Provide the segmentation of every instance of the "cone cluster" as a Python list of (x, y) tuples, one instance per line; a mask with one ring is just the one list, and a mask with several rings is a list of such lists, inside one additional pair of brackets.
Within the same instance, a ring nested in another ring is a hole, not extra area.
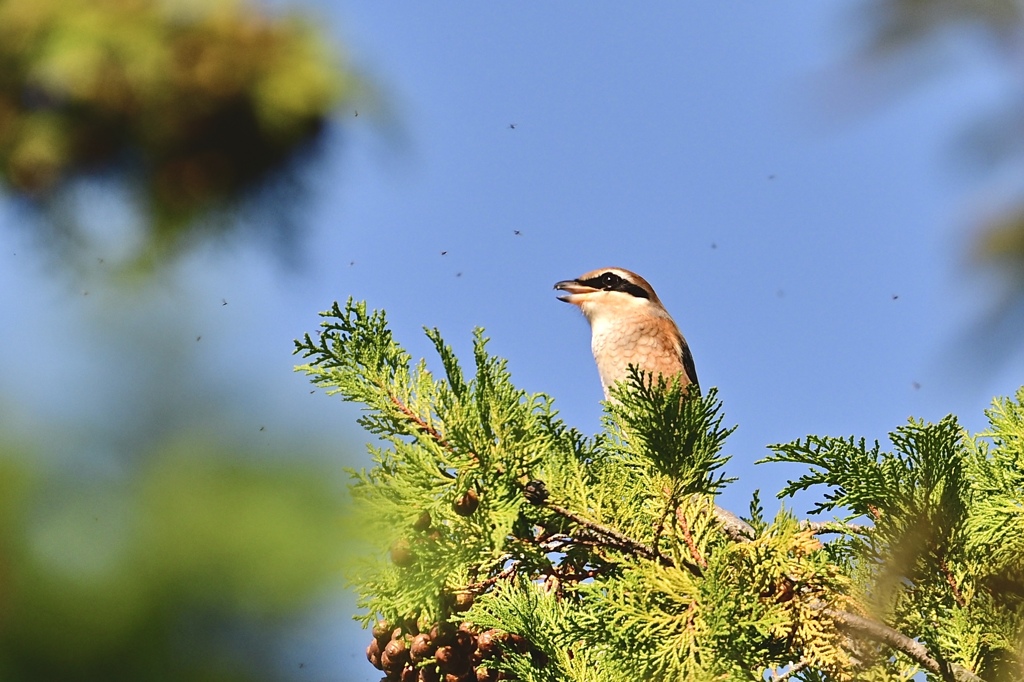
[(469, 622), (457, 627), (449, 622), (436, 623), (426, 632), (420, 631), (415, 623), (408, 623), (403, 627), (390, 628), (381, 621), (373, 630), (373, 638), (366, 651), (369, 662), (386, 675), (384, 680), (398, 682), (492, 682), (515, 679), (487, 664), (500, 660), (503, 651), (530, 652), (532, 647), (523, 636), (492, 629), (479, 631)]

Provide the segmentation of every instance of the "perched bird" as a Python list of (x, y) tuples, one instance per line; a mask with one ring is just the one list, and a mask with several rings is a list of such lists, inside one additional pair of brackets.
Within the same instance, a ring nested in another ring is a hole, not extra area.
[(588, 272), (575, 279), (560, 281), (553, 286), (556, 290), (568, 292), (558, 300), (578, 306), (590, 324), (592, 332), (592, 349), (607, 400), (610, 387), (627, 376), (628, 366), (632, 364), (656, 377), (659, 373), (667, 378), (678, 377), (682, 385), (699, 386), (693, 359), (687, 343), (650, 284), (641, 276), (622, 268), (605, 268)]

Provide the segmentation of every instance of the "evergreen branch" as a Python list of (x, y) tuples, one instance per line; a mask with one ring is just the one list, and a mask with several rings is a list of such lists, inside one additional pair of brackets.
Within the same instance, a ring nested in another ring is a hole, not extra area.
[[(993, 581), (1017, 582), (1024, 526), (1019, 493), (1024, 482), (1024, 390), (991, 419), (993, 432), (968, 437), (951, 416), (936, 425), (913, 420), (890, 434), (892, 453), (862, 439), (815, 437), (775, 446), (769, 461), (800, 463), (806, 473), (786, 486), (783, 496), (819, 486), (825, 496), (811, 514), (838, 508), (851, 515), (833, 521), (799, 521), (786, 510), (767, 523), (755, 492), (747, 520), (715, 504), (714, 496), (726, 482), (723, 417), (713, 389), (705, 397), (633, 370), (606, 407), (605, 432), (590, 439), (558, 422), (551, 399), (514, 389), (504, 360), (488, 354), (481, 330), (474, 331), (475, 376), (469, 380), (437, 329), (426, 330), (444, 367), (444, 378), (435, 379), (422, 360), (416, 366), (388, 330), (384, 313), (350, 301), (323, 314), (322, 330), (295, 343), (313, 383), (368, 408), (359, 423), (391, 444), (390, 449), (373, 448), (374, 470), (354, 473), (359, 525), (384, 552), (360, 565), (357, 580), (366, 617), (420, 630), (449, 619), (475, 600), (470, 623), (491, 608), (489, 625), (531, 634), (529, 649), (505, 659), (501, 667), (525, 682), (620, 682), (637, 679), (747, 679), (754, 668), (773, 681), (865, 677), (894, 679), (911, 666), (942, 682), (980, 682), (1019, 664), (1020, 593)], [(559, 658), (560, 645), (582, 641), (592, 644), (587, 651)], [(559, 504), (550, 504), (542, 478), (551, 484)], [(826, 533), (840, 538), (822, 545)]]
[(780, 674), (773, 672), (772, 678), (772, 682), (784, 682), (794, 675), (798, 673), (809, 665), (807, 661), (803, 660), (791, 665), (786, 672)]
[(684, 494), (694, 493), (713, 494), (733, 479), (714, 473), (725, 465), (729, 457), (720, 453), (725, 441), (736, 427), (722, 427), (723, 417), (716, 389), (711, 388), (706, 396), (700, 395), (691, 384), (683, 387), (678, 381), (653, 376), (630, 364), (627, 378), (611, 389), (612, 400), (605, 404), (605, 427), (618, 441), (617, 446), (630, 457), (638, 457), (674, 482), (674, 488)]
[[(882, 623), (854, 614), (821, 605), (822, 612), (852, 634), (858, 634), (866, 638), (886, 645), (905, 654), (924, 668), (950, 682), (984, 682), (981, 678), (965, 668), (955, 664), (944, 665), (930, 655), (926, 647), (908, 636)], [(727, 535), (736, 542), (748, 542), (753, 539), (754, 532), (752, 527), (730, 511), (715, 505), (715, 514)], [(814, 528), (815, 522), (803, 522), (802, 526)], [(844, 524), (848, 527), (852, 527), (863, 530), (854, 524)]]
[(464, 589), (465, 592), (470, 592), (479, 594), (484, 592), (490, 587), (503, 579), (515, 576), (519, 567), (519, 562), (513, 561), (510, 565), (496, 575), (481, 581), (467, 585)]
[(686, 544), (694, 561), (703, 569), (707, 569), (707, 562), (700, 553), (694, 541), (690, 531), (689, 524), (684, 514), (677, 514), (683, 534), (684, 541)]
[(652, 548), (613, 529), (588, 520), (569, 510), (551, 503), (543, 503), (544, 507), (565, 518), (614, 542), (609, 545), (614, 547), (650, 560), (657, 560), (666, 565), (671, 565), (671, 561), (664, 557), (660, 557)]
[[(666, 486), (662, 491), (669, 496), (655, 527), (655, 531), (653, 537), (653, 547), (660, 557), (662, 556), (660, 551), (661, 539), (665, 529), (665, 524), (670, 514), (674, 511), (678, 519), (683, 517), (677, 497), (679, 492), (676, 488), (670, 489)], [(699, 498), (699, 494), (691, 497)], [(702, 567), (706, 568), (706, 564)]]
[(956, 582), (955, 577), (952, 573), (947, 563), (944, 558), (939, 558), (939, 566), (944, 575), (946, 581), (950, 587), (956, 603), (962, 608), (966, 608), (966, 601), (959, 589)]
[[(653, 548), (614, 529), (586, 519), (567, 509), (551, 503), (543, 502), (543, 507), (605, 538), (604, 545), (639, 557), (658, 562), (662, 565), (671, 567), (675, 564), (670, 559), (659, 554)], [(698, 565), (688, 562), (684, 562), (684, 566), (692, 573), (698, 576), (702, 575), (702, 570)]]
[(587, 579), (594, 578), (607, 572), (614, 567), (610, 563), (590, 569), (585, 569), (572, 573), (558, 573), (559, 578), (563, 581), (579, 582)]
[[(965, 668), (955, 664), (942, 665), (939, 661), (932, 657), (926, 647), (908, 636), (884, 624), (858, 615), (828, 607), (822, 605), (821, 609), (823, 613), (849, 632), (886, 645), (905, 654), (924, 668), (950, 682), (984, 682), (981, 678)], [(748, 524), (731, 512), (715, 505), (715, 514), (728, 536), (736, 542), (749, 542), (753, 536), (753, 528)], [(808, 527), (813, 527), (814, 522), (802, 522)]]
[[(394, 394), (388, 393), (387, 396), (393, 405), (410, 421), (418, 428), (429, 436), (443, 448), (452, 453), (451, 447), (438, 431), (417, 415), (407, 406), (398, 399)], [(457, 477), (447, 471), (442, 467), (438, 465), (437, 470), (443, 477), (454, 480)]]
[(583, 546), (598, 549), (606, 548), (610, 546), (607, 542), (600, 541), (578, 536), (574, 537), (563, 534), (559, 534), (548, 539), (537, 546), (546, 552), (563, 552), (567, 547), (578, 546)]
[(985, 682), (969, 670), (956, 664), (943, 664), (931, 656), (927, 648), (917, 641), (883, 623), (858, 615), (824, 606), (820, 611), (848, 632), (885, 645), (906, 655), (926, 670), (949, 682)]
[[(753, 527), (737, 515), (730, 511), (716, 504), (714, 506), (714, 513), (715, 517), (728, 537), (735, 542), (748, 542), (754, 539), (756, 535)], [(679, 513), (677, 510), (677, 518)]]
[(801, 520), (800, 525), (801, 529), (807, 529), (813, 531), (815, 535), (832, 534), (867, 534), (874, 527), (863, 524), (844, 523), (839, 521), (832, 521), (820, 522), (805, 520)]
[[(451, 445), (442, 435), (442, 434), (420, 417), (412, 410), (398, 399), (394, 394), (388, 392), (387, 396), (393, 405), (410, 421), (421, 431), (427, 435), (441, 447), (450, 453), (455, 453), (454, 449)], [(442, 468), (438, 467), (439, 472), (444, 476), (450, 479), (455, 479), (456, 477)], [(479, 460), (475, 453), (470, 452), (469, 455), (473, 460)]]
[(428, 435), (442, 447), (447, 450), (451, 451), (452, 449), (450, 445), (437, 430), (417, 415), (407, 406), (398, 399), (394, 394), (388, 393), (388, 398), (395, 407), (421, 430)]
[[(674, 504), (674, 496), (672, 496), (660, 515), (654, 531), (653, 540), (653, 548), (660, 553), (661, 538), (664, 531), (665, 523), (670, 512)], [(678, 507), (676, 507), (677, 514), (679, 512)]]

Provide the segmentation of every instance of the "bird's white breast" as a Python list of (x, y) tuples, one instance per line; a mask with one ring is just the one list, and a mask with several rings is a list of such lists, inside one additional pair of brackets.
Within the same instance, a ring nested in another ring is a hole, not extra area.
[(674, 375), (682, 371), (680, 351), (675, 335), (675, 325), (665, 317), (649, 315), (645, 310), (644, 314), (621, 316), (594, 315), (590, 318), (592, 333), (592, 350), (605, 391), (616, 382), (626, 378), (630, 363), (649, 373), (657, 374)]

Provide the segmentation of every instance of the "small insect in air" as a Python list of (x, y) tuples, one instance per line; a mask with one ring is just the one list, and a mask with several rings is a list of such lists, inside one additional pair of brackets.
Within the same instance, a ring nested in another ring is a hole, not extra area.
[(509, 129), (515, 130), (516, 128), (516, 124), (514, 123), (510, 123), (508, 127), (509, 127)]
[(199, 342), (201, 340), (202, 336), (200, 335), (196, 337), (196, 342)]
[(228, 304), (228, 299), (224, 298), (223, 298), (221, 299), (220, 300), (220, 304), (223, 306)]
[(443, 256), (447, 255), (448, 251), (446, 250), (444, 250), (440, 252), (440, 255)]
[(261, 426), (258, 430), (262, 432), (265, 431), (265, 426)]
[(521, 236), (522, 234), (520, 230), (515, 230), (513, 231), (515, 236)]

